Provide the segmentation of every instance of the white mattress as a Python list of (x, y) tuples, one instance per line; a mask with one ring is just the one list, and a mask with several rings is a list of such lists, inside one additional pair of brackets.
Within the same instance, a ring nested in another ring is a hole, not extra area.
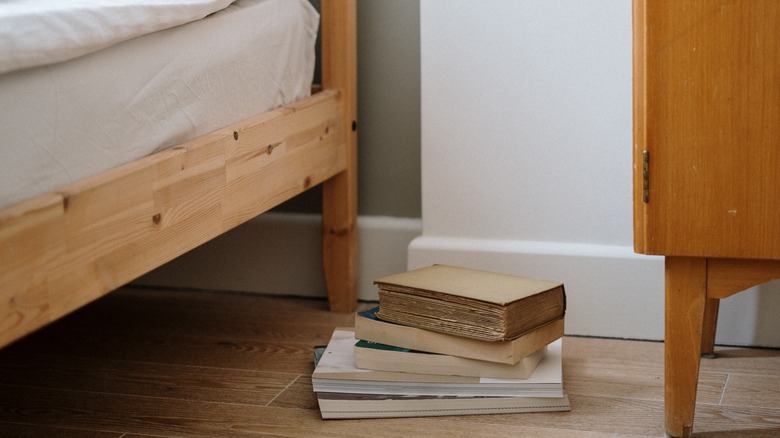
[(66, 61), (139, 36), (194, 21), (225, 8), (236, 0), (30, 0), (5, 0), (0, 8), (0, 73), (26, 68)]
[(131, 161), (309, 95), (314, 69), (314, 49), (319, 17), (307, 0), (240, 0), (202, 19), (186, 17), (187, 24), (161, 24), (160, 30), (115, 40), (103, 48), (93, 48), (66, 61), (46, 60), (33, 67), (25, 67), (0, 75), (0, 208)]

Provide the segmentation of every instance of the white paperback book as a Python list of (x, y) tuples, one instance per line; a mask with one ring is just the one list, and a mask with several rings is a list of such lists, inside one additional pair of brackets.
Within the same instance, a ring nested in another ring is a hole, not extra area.
[(442, 396), (415, 396), (335, 393), (317, 393), (318, 402), (323, 419), (391, 418), (406, 417), (417, 417), (519, 413), (540, 412), (558, 412), (571, 410), (568, 397), (565, 393), (563, 398), (515, 397), (464, 397)]
[(547, 352), (530, 377), (526, 379), (503, 379), (382, 371), (359, 369), (356, 365), (354, 346), (357, 341), (353, 329), (336, 329), (323, 355), (312, 374), (313, 391), (320, 393), (372, 394), (418, 396), (444, 396), (469, 397), (482, 396), (558, 398), (564, 397), (562, 381), (562, 340), (559, 339), (548, 346)]

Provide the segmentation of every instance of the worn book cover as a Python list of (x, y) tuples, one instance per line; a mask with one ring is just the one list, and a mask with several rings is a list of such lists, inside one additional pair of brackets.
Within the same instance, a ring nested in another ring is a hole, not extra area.
[(385, 371), (409, 372), (413, 373), (447, 375), (517, 379), (526, 379), (530, 377), (545, 354), (547, 350), (546, 346), (522, 359), (515, 364), (507, 364), (434, 353), (424, 352), (367, 341), (361, 340), (354, 347), (357, 368)]
[(558, 319), (508, 341), (486, 341), (447, 334), (380, 320), (376, 317), (379, 307), (359, 312), (355, 316), (355, 332), (358, 339), (391, 345), (416, 350), (494, 362), (514, 364), (560, 338), (564, 335), (564, 318)]
[(446, 265), (434, 265), (428, 267), (379, 278), (374, 281), (379, 290), (380, 310), (377, 316), (381, 319), (406, 325), (466, 337), (490, 341), (502, 341), (514, 339), (531, 330), (564, 316), (566, 305), (564, 286), (559, 282), (550, 281)]

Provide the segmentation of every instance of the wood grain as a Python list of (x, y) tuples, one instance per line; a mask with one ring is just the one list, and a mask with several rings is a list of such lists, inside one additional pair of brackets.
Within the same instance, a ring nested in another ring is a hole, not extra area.
[(325, 91), (310, 98), (66, 187), (59, 192), (0, 213), (0, 223), (7, 224), (0, 236), (0, 344), (5, 344), (64, 315), (210, 239), (343, 170), (346, 165), (338, 116), (341, 96), (338, 91)]
[(780, 148), (780, 59), (775, 55), (780, 47), (780, 2), (769, 0), (693, 0), (689, 1), (633, 0), (634, 141), (633, 148), (634, 248), (638, 253), (666, 255), (666, 432), (672, 436), (691, 436), (701, 351), (708, 355), (713, 352), (719, 299), (780, 276), (780, 246)]
[(322, 5), (323, 73), (324, 89), (313, 96), (155, 154), (19, 204), (0, 210), (0, 323), (0, 347), (7, 344), (71, 312), (226, 231), (326, 180), (323, 212), (325, 268), (332, 309), (353, 310), (356, 301), (357, 135), (354, 128), (356, 121), (356, 3), (350, 0), (325, 0)]
[[(705, 301), (705, 309), (702, 329), (701, 346), (701, 353), (702, 357), (712, 358), (714, 354), (714, 348), (717, 329), (717, 322), (719, 311), (720, 300), (718, 299), (708, 297)], [(710, 291), (708, 283), (708, 296)]]
[(707, 289), (708, 297), (722, 299), (757, 285), (780, 278), (780, 260), (762, 260), (726, 258), (722, 259), (709, 259), (707, 270)]
[[(780, 156), (780, 57), (776, 56), (780, 49), (780, 3), (774, 0), (714, 0), (678, 1), (636, 0), (634, 27), (634, 112), (635, 131), (634, 144), (634, 201), (636, 249), (645, 254), (746, 258), (780, 258)], [(650, 195), (647, 204), (639, 197), (642, 150), (650, 153)]]
[[(369, 428), (376, 437), (454, 436), (475, 437), (520, 436), (607, 438), (663, 435), (663, 343), (572, 337), (564, 338), (564, 383), (572, 403), (572, 412), (373, 420), (321, 421), (310, 382), (313, 346), (327, 342), (334, 327), (351, 325), (353, 315), (330, 312), (324, 300), (267, 297), (258, 295), (204, 291), (122, 288), (0, 351), (0, 436), (37, 437), (161, 437), (190, 436), (207, 437), (292, 436), (359, 437)], [(780, 434), (780, 393), (771, 389), (780, 375), (780, 350), (717, 347), (718, 359), (703, 360), (696, 413), (697, 436), (720, 438), (729, 436), (768, 437)]]
[(357, 148), (358, 130), (357, 107), (357, 53), (356, 2), (352, 0), (322, 2), (323, 32), (322, 48), (324, 61), (322, 66), (323, 86), (330, 89), (339, 89), (342, 94), (342, 101), (340, 126), (344, 141), (342, 146), (346, 164), (343, 170), (323, 184), (323, 262), (326, 283), (329, 291), (330, 308), (334, 311), (349, 312), (355, 309), (357, 298), (357, 215), (358, 211)]
[(666, 433), (673, 437), (690, 437), (692, 433), (699, 375), (699, 367), (706, 298), (706, 259), (687, 257), (665, 257), (665, 384), (664, 397)]

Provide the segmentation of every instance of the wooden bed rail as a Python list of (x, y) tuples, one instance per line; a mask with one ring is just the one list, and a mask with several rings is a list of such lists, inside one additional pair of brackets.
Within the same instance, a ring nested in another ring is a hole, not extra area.
[(352, 311), (357, 298), (357, 100), (356, 0), (322, 0), (321, 10), (323, 90), (311, 97), (87, 179), (58, 190), (0, 210), (0, 347), (8, 344), (294, 196), (319, 183), (323, 183), (323, 260), (331, 311)]
[[(46, 195), (0, 210), (0, 346), (6, 345), (288, 199), (336, 175), (345, 175), (351, 149), (344, 144), (353, 131), (346, 132), (342, 118), (345, 95), (340, 91), (328, 89), (309, 98), (120, 167)], [(351, 200), (342, 210), (327, 215), (334, 245), (351, 245)], [(351, 297), (332, 300), (346, 308)], [(349, 184), (354, 175), (350, 172), (345, 178)]]

